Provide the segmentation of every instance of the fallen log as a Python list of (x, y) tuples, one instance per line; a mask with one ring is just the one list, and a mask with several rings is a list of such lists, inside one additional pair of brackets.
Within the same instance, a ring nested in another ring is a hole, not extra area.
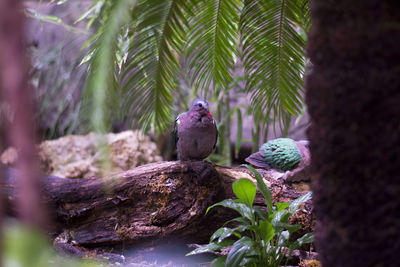
[[(90, 247), (128, 245), (146, 242), (155, 243), (172, 237), (193, 240), (198, 243), (207, 242), (211, 234), (227, 220), (238, 215), (232, 211), (222, 208), (215, 208), (205, 216), (206, 208), (213, 204), (224, 199), (233, 197), (232, 183), (242, 177), (253, 179), (250, 172), (244, 168), (238, 168), (215, 166), (205, 161), (185, 162), (176, 161), (153, 163), (101, 178), (97, 177), (76, 179), (69, 179), (52, 176), (43, 177), (42, 197), (53, 217), (54, 226), (51, 230), (55, 243), (69, 243), (77, 246)], [(296, 186), (287, 184), (276, 178), (273, 172), (259, 170), (272, 192), (273, 201), (283, 202), (292, 200), (305, 193)], [(1, 186), (3, 193), (7, 199), (7, 212), (11, 215), (15, 214), (15, 199), (19, 196), (16, 187), (16, 176), (15, 172), (9, 172)], [(307, 205), (302, 215), (293, 221), (305, 224), (305, 231), (310, 231), (313, 221), (311, 215), (311, 204)], [(256, 195), (256, 204), (265, 205), (261, 195)], [(308, 189), (306, 184), (304, 190)]]

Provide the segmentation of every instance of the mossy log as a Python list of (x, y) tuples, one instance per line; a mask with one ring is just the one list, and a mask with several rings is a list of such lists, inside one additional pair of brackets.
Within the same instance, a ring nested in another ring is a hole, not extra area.
[[(253, 179), (248, 169), (215, 166), (210, 163), (202, 161), (190, 162), (177, 162), (163, 162), (147, 164), (127, 171), (100, 178), (99, 177), (75, 179), (70, 179), (48, 176), (43, 177), (42, 197), (52, 217), (54, 226), (51, 232), (56, 241), (87, 247), (113, 246), (156, 242), (170, 238), (178, 238), (199, 243), (208, 241), (210, 234), (223, 224), (227, 220), (236, 216), (235, 212), (222, 208), (215, 208), (205, 216), (206, 208), (223, 199), (233, 197), (231, 183), (242, 177)], [(282, 202), (292, 200), (305, 193), (301, 189), (273, 178), (273, 173), (260, 170), (267, 185), (271, 188), (273, 200)], [(16, 184), (16, 175), (9, 172), (2, 186), (3, 193), (7, 196), (7, 210), (10, 215), (15, 214)], [(311, 203), (294, 220), (306, 226), (304, 231), (309, 231), (312, 226), (311, 209)], [(259, 194), (256, 199), (256, 204), (265, 205), (264, 199)]]

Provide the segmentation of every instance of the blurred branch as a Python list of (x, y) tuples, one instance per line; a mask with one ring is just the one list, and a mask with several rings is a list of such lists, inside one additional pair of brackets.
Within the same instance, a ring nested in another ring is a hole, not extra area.
[(27, 72), (26, 68), (27, 64), (24, 52), (24, 38), (23, 15), (21, 12), (21, 1), (0, 1), (0, 50), (3, 54), (0, 58), (0, 93), (5, 102), (9, 104), (10, 108), (14, 115), (13, 120), (7, 130), (6, 134), (10, 142), (19, 152), (20, 156), (17, 165), (20, 170), (19, 174), (18, 193), (18, 209), (19, 215), (23, 221), (29, 224), (43, 228), (46, 222), (44, 209), (41, 204), (39, 191), (40, 187), (39, 172), (35, 149), (35, 144), (36, 136), (34, 122), (34, 103), (33, 90), (28, 86), (27, 79)]

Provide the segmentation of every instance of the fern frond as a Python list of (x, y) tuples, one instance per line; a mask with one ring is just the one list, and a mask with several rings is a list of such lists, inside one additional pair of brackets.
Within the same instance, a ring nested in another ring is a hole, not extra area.
[(307, 32), (310, 30), (311, 24), (310, 5), (311, 0), (297, 0), (297, 6), (299, 7), (301, 14), (300, 12), (299, 17), (298, 19), (301, 24), (301, 28), (306, 32)]
[(132, 40), (126, 62), (122, 67), (121, 79), (123, 95), (125, 95), (123, 106), (127, 113), (130, 119), (140, 118), (137, 122), (146, 130), (150, 127), (155, 128), (160, 131), (166, 128), (172, 121), (171, 113), (173, 101), (173, 92), (177, 86), (177, 79), (180, 68), (178, 58), (179, 52), (180, 54), (185, 42), (185, 38), (187, 21), (185, 15), (191, 12), (186, 0), (155, 0), (151, 1), (142, 1), (135, 12), (138, 16), (134, 31), (132, 31)]
[(297, 30), (304, 24), (298, 19), (304, 15), (299, 3), (304, 1), (276, 0), (263, 1), (255, 0), (246, 2), (241, 15), (240, 34), (241, 32), (242, 57), (247, 77), (246, 85), (248, 92), (252, 93), (252, 100), (253, 110), (264, 113), (263, 120), (264, 125), (268, 123), (271, 115), (274, 121), (279, 120), (281, 129), (286, 125), (289, 114), (294, 115), (299, 113), (303, 105), (303, 80), (305, 60), (305, 41)]
[(192, 79), (193, 83), (196, 87), (204, 90), (205, 97), (210, 86), (226, 88), (232, 79), (231, 70), (235, 61), (238, 38), (239, 15), (241, 10), (241, 1), (233, 0), (210, 0), (200, 2), (196, 7), (195, 16), (191, 22), (191, 30), (188, 37), (188, 46), (187, 50), (188, 66), (192, 73)]
[(130, 11), (136, 4), (137, 0), (121, 0), (114, 1), (109, 9), (110, 14), (106, 16), (104, 23), (99, 29), (95, 39), (92, 40), (92, 56), (89, 61), (90, 63), (88, 76), (83, 98), (83, 103), (81, 113), (84, 119), (90, 120), (91, 128), (98, 132), (107, 132), (110, 128), (110, 115), (116, 102), (116, 91), (115, 72), (116, 52), (118, 48), (117, 42), (121, 29), (131, 20)]

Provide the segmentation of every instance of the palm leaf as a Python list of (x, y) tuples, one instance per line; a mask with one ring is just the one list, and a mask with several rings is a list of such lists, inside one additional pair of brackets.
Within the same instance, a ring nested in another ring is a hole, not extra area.
[(127, 24), (131, 20), (130, 12), (137, 2), (136, 0), (121, 0), (119, 1), (113, 1), (108, 9), (106, 9), (109, 13), (103, 14), (104, 20), (104, 24), (99, 28), (98, 33), (91, 41), (91, 50), (92, 56), (90, 60), (89, 72), (83, 98), (83, 103), (81, 113), (84, 120), (89, 121), (93, 130), (100, 132), (105, 132), (109, 130), (110, 126), (110, 120), (111, 112), (117, 103), (116, 98), (116, 93), (117, 85), (115, 79), (115, 67), (114, 62), (117, 62), (116, 55), (116, 51), (118, 50), (117, 41), (123, 26)]
[(210, 0), (208, 1), (200, 1), (195, 7), (195, 16), (191, 21), (191, 30), (188, 37), (188, 45), (187, 49), (188, 65), (192, 75), (192, 81), (196, 88), (204, 89), (204, 95), (207, 96), (208, 89), (212, 85), (216, 88), (226, 88), (232, 79), (231, 70), (235, 60), (238, 38), (238, 30), (239, 16), (241, 8), (241, 2), (236, 0)]
[(300, 6), (302, 1), (274, 0), (265, 1), (249, 0), (245, 2), (241, 18), (240, 26), (241, 40), (241, 56), (244, 64), (247, 77), (246, 85), (248, 92), (252, 93), (253, 112), (257, 113), (255, 118), (261, 118), (265, 126), (272, 116), (274, 126), (277, 119), (280, 123), (281, 129), (285, 127), (290, 116), (300, 113), (303, 105), (302, 95), (304, 86), (303, 81), (305, 58), (304, 53), (305, 41), (297, 31), (304, 23), (299, 18), (304, 16), (304, 11)]
[(297, 0), (297, 5), (300, 9), (301, 13), (299, 14), (298, 15), (298, 20), (301, 24), (301, 28), (306, 32), (307, 32), (310, 30), (311, 24), (310, 5), (311, 0)]
[(172, 0), (168, 1), (160, 0), (154, 0), (152, 1), (142, 1), (134, 12), (137, 17), (136, 23), (131, 30), (132, 41), (129, 50), (125, 64), (123, 64), (120, 78), (122, 85), (121, 90), (124, 97), (122, 107), (129, 119), (141, 118), (135, 122), (141, 124), (147, 130), (150, 126), (159, 130), (165, 129), (172, 121), (171, 113), (173, 101), (173, 92), (177, 85), (177, 79), (180, 69), (178, 56), (181, 52), (185, 42), (186, 23), (185, 14), (190, 13), (189, 2), (185, 0)]

